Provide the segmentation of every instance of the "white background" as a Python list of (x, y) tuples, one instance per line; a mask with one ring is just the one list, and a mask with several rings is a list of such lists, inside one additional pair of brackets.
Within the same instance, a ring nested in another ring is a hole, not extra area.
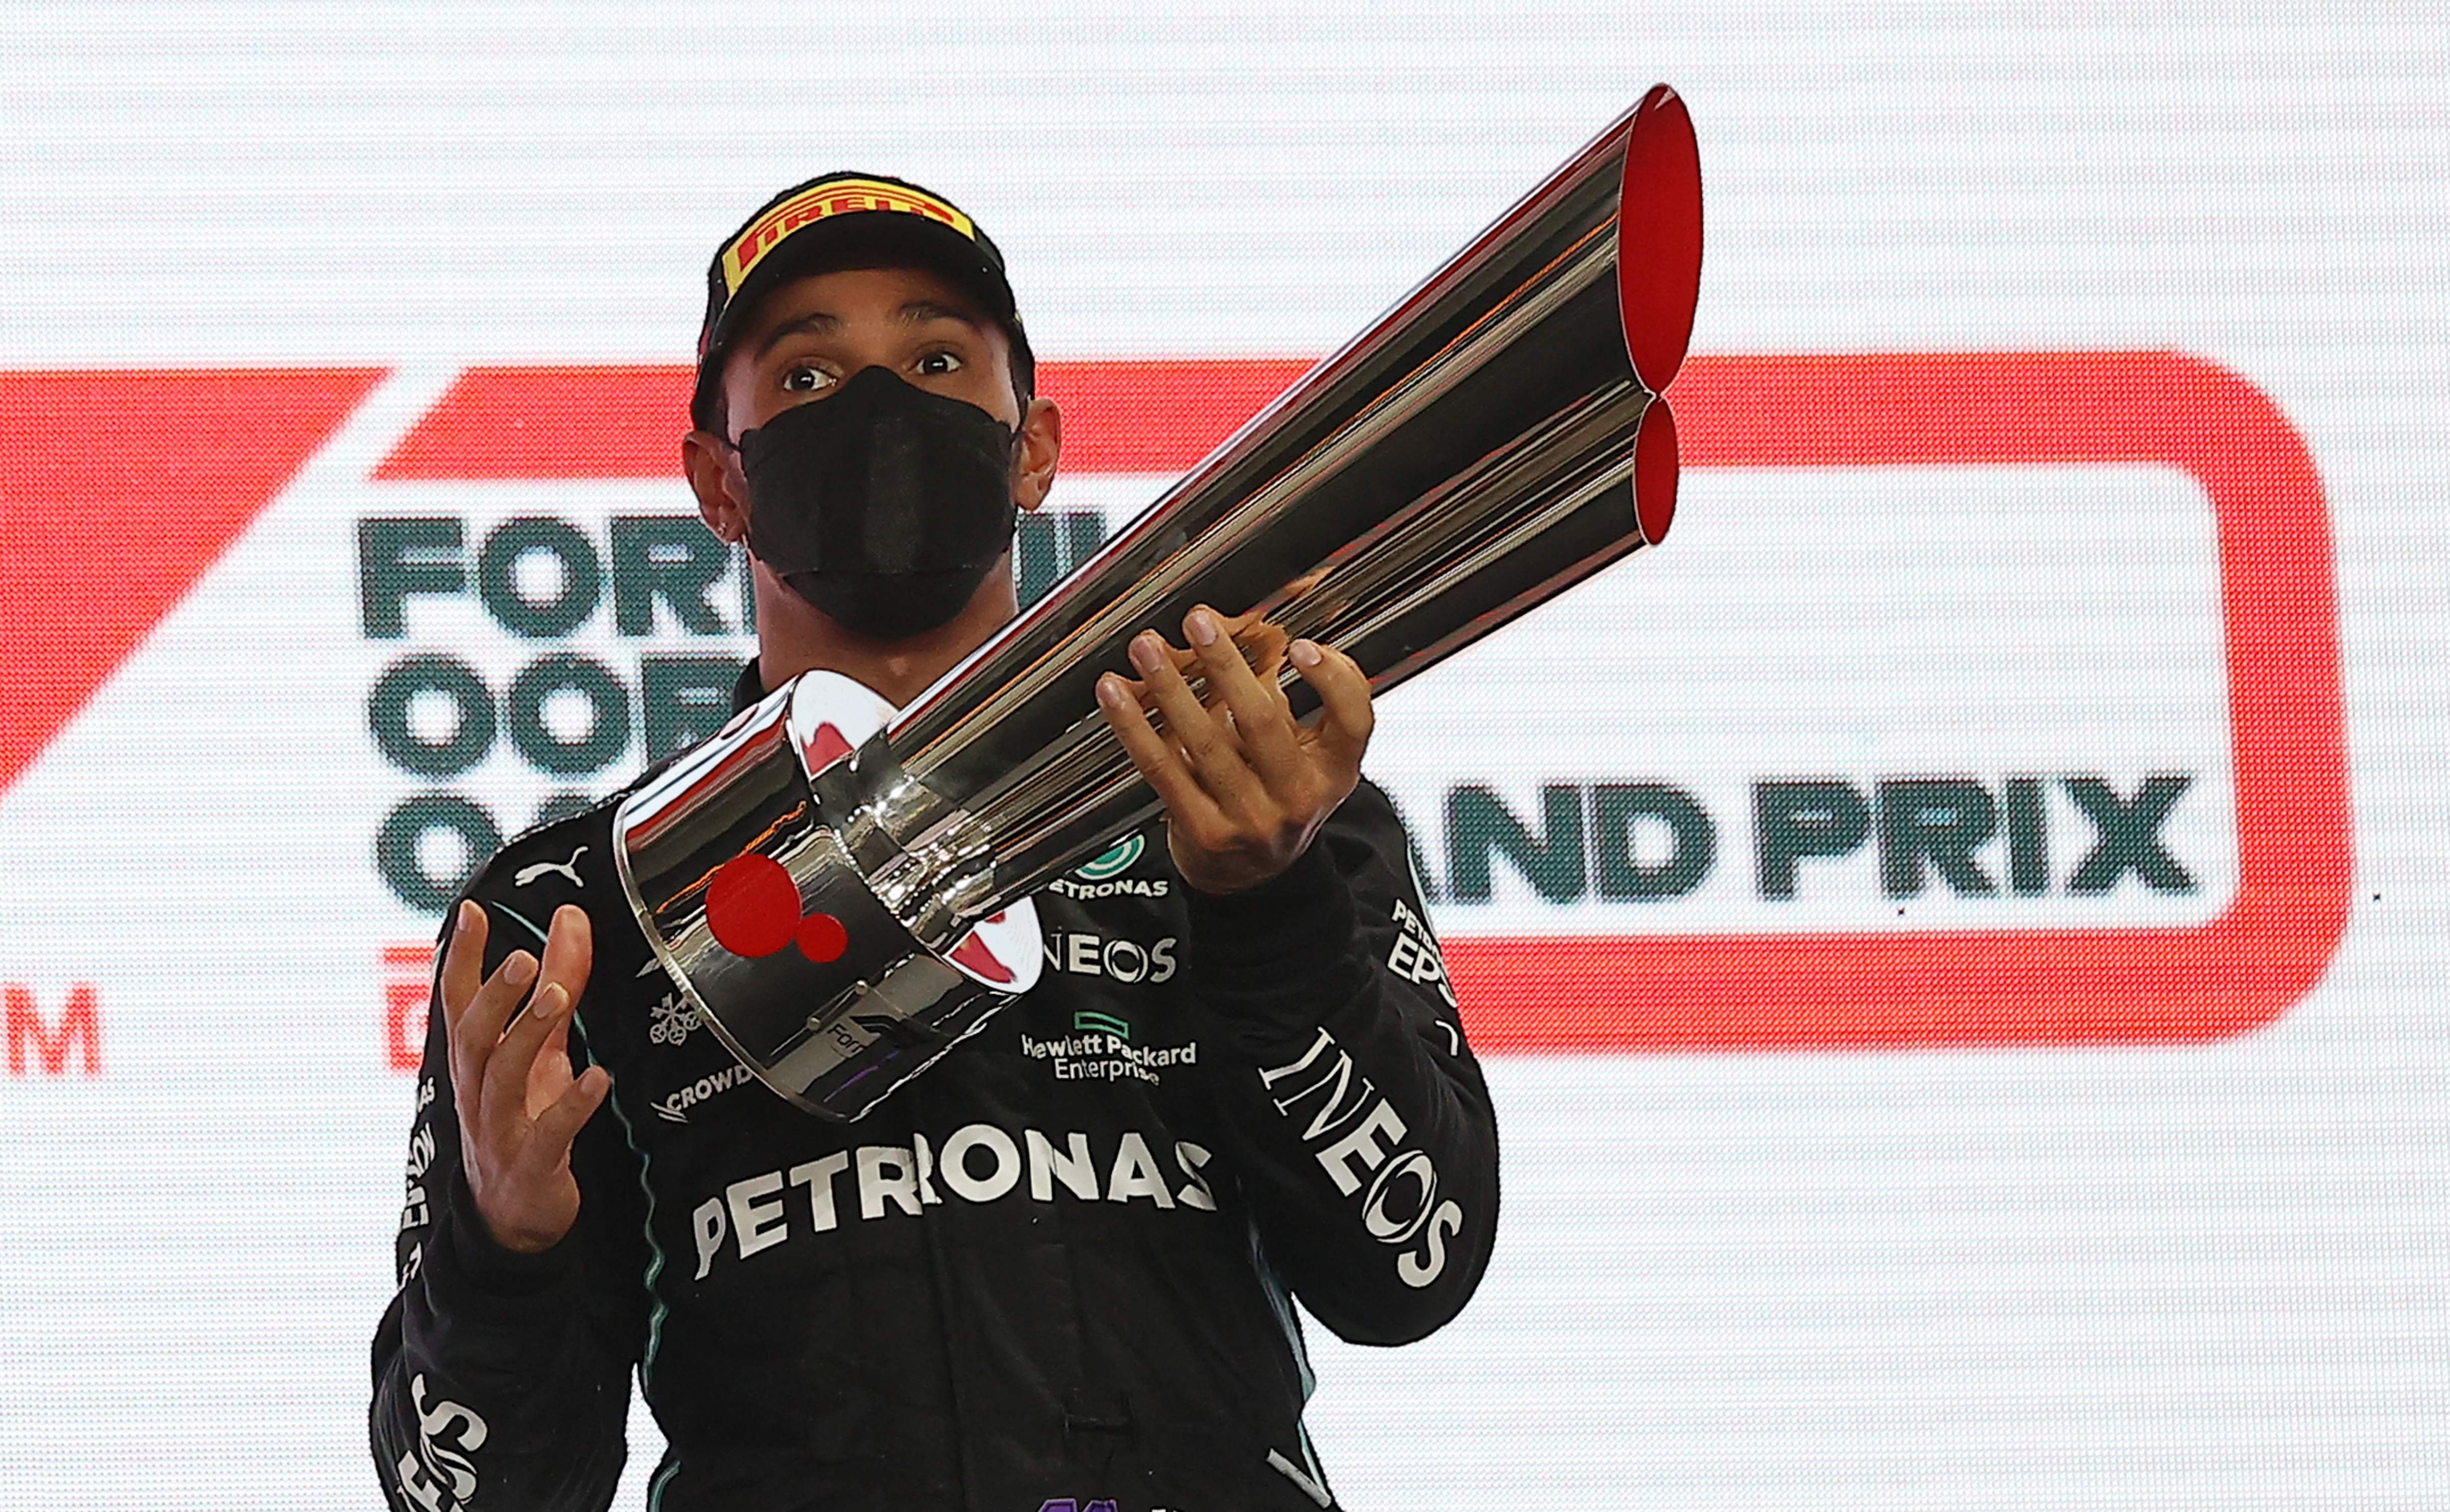
[[(380, 1065), (377, 951), (426, 933), (367, 864), (376, 818), (410, 787), (365, 736), (366, 686), (399, 649), (456, 647), (449, 625), (378, 646), (357, 633), (353, 522), (402, 505), (365, 475), (464, 364), (685, 359), (714, 241), (775, 188), (838, 165), (915, 177), (972, 209), (1002, 244), (1044, 357), (1309, 355), (1348, 336), (1659, 78), (1681, 87), (1701, 133), (1710, 219), (1697, 351), (1770, 352), (2178, 347), (2241, 372), (2300, 428), (2324, 476), (2337, 554), (2358, 878), (2349, 927), (2325, 981), (2261, 1033), (2192, 1049), (1499, 1059), (1507, 1209), (1495, 1269), (1463, 1321), (1402, 1352), (1321, 1347), (1313, 1427), (1342, 1497), (1356, 1507), (2439, 1507), (2450, 1492), (2450, 1120), (2445, 1105), (2450, 556), (2450, 28), (2431, 7), (1684, 5), (1459, 9), (453, 6), (13, 6), (0, 11), (0, 368), (334, 362), (397, 372), (0, 804), (0, 973), (54, 1010), (70, 981), (103, 984), (107, 1074), (0, 1080), (0, 1503), (120, 1507), (376, 1505), (362, 1432), (366, 1342), (383, 1301), (411, 1082)], [(1981, 542), (1920, 567), (1793, 552), (1816, 511), (1883, 491), (1876, 479), (1745, 487), (1697, 475), (1670, 547), (1449, 672), (1389, 700), (1389, 776), (1429, 796), (1467, 771), (1530, 789), (1586, 759), (1555, 711), (1588, 700), (1603, 729), (1650, 720), (1638, 772), (1741, 792), (1746, 720), (1847, 678), (1885, 694), (1827, 712), (1819, 770), (1876, 776), (1847, 748), (1867, 739), (1934, 770), (2003, 770), (1939, 711), (2102, 614), (2132, 613), (2168, 700), (2140, 717), (2068, 694), (2053, 723), (1994, 731), (2018, 763), (2201, 769), (2222, 790), (2202, 524), (2166, 480), (2038, 479), (2071, 594), (1987, 578)], [(1838, 602), (1850, 582), (1865, 624), (1961, 613), (1939, 675), (1896, 636), (1837, 647), (1779, 606)], [(1642, 613), (1676, 622), (1685, 671), (1628, 663), (1612, 629)], [(2235, 884), (2218, 804), (2188, 843), (2211, 890)], [(1438, 744), (1513, 708), (1534, 732), (1447, 758)], [(2028, 562), (1995, 479), (1960, 495)], [(1896, 489), (1886, 539), (1953, 503)], [(2158, 619), (2120, 583), (2166, 582)], [(473, 622), (466, 655), (507, 654)]]

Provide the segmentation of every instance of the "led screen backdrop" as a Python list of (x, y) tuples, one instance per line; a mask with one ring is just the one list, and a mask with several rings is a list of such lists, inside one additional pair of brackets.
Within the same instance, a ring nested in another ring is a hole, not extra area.
[(686, 369), (714, 241), (775, 188), (844, 165), (911, 176), (960, 200), (1001, 243), (1068, 432), (1063, 478), (1018, 543), (1024, 591), (1037, 592), (1659, 79), (1685, 94), (1701, 138), (1709, 231), (1696, 354), (1674, 392), (1687, 471), (1672, 536), (1387, 699), (1370, 769), (1399, 804), (1501, 1115), (1507, 1207), (1488, 1282), (1460, 1323), (1402, 1351), (1344, 1348), (1316, 1329), (1312, 1426), (1338, 1494), (1355, 1507), (2432, 1507), (2450, 1490), (2450, 1141), (2444, 715), (2449, 715), (2450, 29), (2425, 10), (1667, 6), (1487, 10), (1044, 7), (1022, 14), (423, 5), (416, 8), (15, 7), (0, 11), (0, 1482), (29, 1505), (379, 1506), (362, 1431), (366, 1343), (385, 1299), (438, 910), (474, 856), (710, 730), (745, 653), (741, 568), (697, 525), (676, 464)]

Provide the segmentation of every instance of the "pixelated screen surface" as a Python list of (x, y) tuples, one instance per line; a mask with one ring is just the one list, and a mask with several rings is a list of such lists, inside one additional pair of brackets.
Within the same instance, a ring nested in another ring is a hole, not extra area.
[[(906, 176), (958, 200), (1000, 242), (1068, 439), (1056, 493), (1018, 543), (1023, 594), (1040, 592), (1313, 361), (1352, 335), (1661, 79), (1687, 100), (1701, 142), (1708, 239), (1692, 358), (1672, 390), (1685, 468), (1674, 533), (1385, 698), (1368, 769), (1396, 801), (1500, 1117), (1505, 1207), (1493, 1269), (1459, 1322), (1397, 1351), (1345, 1347), (1313, 1323), (1312, 1433), (1341, 1504), (1818, 1508), (2440, 1506), (2450, 1474), (2440, 1425), (2450, 1333), (2445, 714), (2449, 716), (2450, 29), (2425, 7), (1737, 6), (895, 8), (128, 5), (0, 10), (0, 1483), (45, 1506), (378, 1507), (386, 1483), (365, 1449), (366, 1345), (387, 1298), (436, 926), (474, 860), (711, 730), (751, 635), (741, 563), (698, 525), (677, 456), (709, 257), (777, 188), (840, 166)], [(619, 1506), (643, 1506), (658, 1437), (640, 1408)]]

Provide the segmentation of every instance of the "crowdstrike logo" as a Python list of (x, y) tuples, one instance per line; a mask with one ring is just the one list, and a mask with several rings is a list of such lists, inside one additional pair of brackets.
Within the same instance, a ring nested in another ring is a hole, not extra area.
[(752, 1077), (752, 1073), (744, 1065), (732, 1065), (701, 1077), (652, 1104), (658, 1116), (670, 1122), (687, 1123), (689, 1110), (724, 1093), (748, 1083)]

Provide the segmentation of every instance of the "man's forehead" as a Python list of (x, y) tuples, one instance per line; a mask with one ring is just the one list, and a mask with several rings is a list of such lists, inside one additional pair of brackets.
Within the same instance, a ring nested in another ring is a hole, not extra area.
[(930, 269), (899, 266), (830, 269), (796, 277), (762, 298), (744, 333), (751, 346), (783, 326), (811, 330), (837, 328), (850, 320), (880, 318), (901, 324), (920, 324), (942, 320), (957, 320), (985, 330), (995, 325), (958, 284)]

